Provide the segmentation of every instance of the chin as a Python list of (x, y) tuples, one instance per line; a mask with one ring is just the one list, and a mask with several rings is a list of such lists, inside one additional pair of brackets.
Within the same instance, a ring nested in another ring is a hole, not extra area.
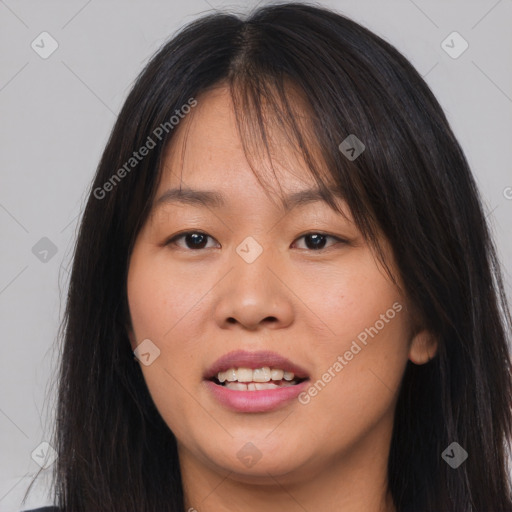
[(262, 485), (269, 484), (275, 485), (275, 478), (284, 477), (291, 477), (295, 480), (311, 478), (311, 470), (307, 468), (309, 458), (305, 452), (296, 448), (301, 444), (293, 442), (287, 444), (264, 441), (252, 443), (249, 441), (243, 442), (231, 440), (229, 444), (223, 444), (222, 451), (217, 450), (213, 453), (207, 449), (202, 452), (209, 459), (209, 464), (215, 471), (230, 474), (230, 479), (242, 482)]

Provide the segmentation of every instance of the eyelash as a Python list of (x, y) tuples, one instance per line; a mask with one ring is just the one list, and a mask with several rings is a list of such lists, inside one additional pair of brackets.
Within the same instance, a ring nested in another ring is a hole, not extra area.
[[(304, 234), (297, 238), (296, 241), (309, 235), (319, 235), (326, 238), (330, 238), (336, 241), (336, 244), (331, 245), (330, 247), (318, 249), (300, 249), (302, 250), (306, 250), (310, 252), (320, 252), (328, 250), (331, 247), (340, 243), (344, 244), (348, 244), (348, 241), (339, 237), (325, 233), (317, 231), (312, 231)], [(186, 237), (187, 235), (194, 234), (203, 235), (211, 239), (214, 239), (209, 235), (201, 231), (187, 231), (174, 236), (167, 241), (164, 245), (167, 246), (172, 245), (177, 246), (177, 240)], [(179, 248), (187, 251), (191, 251), (198, 252), (206, 248), (197, 249), (185, 248), (178, 246)]]

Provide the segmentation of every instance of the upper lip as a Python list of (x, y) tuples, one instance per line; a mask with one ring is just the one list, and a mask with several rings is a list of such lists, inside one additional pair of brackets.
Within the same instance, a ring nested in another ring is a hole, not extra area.
[(216, 377), (219, 372), (227, 370), (231, 368), (246, 368), (255, 369), (265, 367), (275, 368), (294, 373), (297, 378), (302, 379), (308, 378), (308, 374), (303, 368), (277, 353), (270, 351), (260, 351), (252, 352), (240, 350), (236, 350), (228, 353), (222, 356), (213, 363), (205, 372), (204, 378), (209, 379)]

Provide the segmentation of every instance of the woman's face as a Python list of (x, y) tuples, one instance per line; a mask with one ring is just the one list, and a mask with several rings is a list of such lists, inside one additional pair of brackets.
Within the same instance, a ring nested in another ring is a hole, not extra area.
[[(344, 464), (375, 460), (385, 466), (399, 386), (408, 358), (423, 364), (436, 349), (423, 332), (411, 338), (412, 325), (405, 299), (380, 265), (341, 201), (348, 218), (337, 213), (319, 199), (288, 204), (288, 210), (279, 202), (279, 188), (273, 187), (274, 200), (270, 200), (252, 172), (243, 152), (228, 90), (221, 87), (200, 97), (193, 113), (181, 121), (180, 129), (166, 154), (164, 169), (151, 216), (137, 238), (130, 262), (127, 289), (133, 330), (130, 334), (133, 349), (144, 341), (140, 348), (141, 369), (157, 409), (178, 440), (181, 466), (232, 472), (231, 477), (246, 481), (264, 481), (269, 475), (302, 480)], [(279, 149), (274, 165), (284, 196), (315, 188), (314, 180), (283, 138), (273, 141)], [(208, 191), (215, 200), (197, 199), (190, 191)], [(218, 370), (229, 370), (220, 376), (226, 382), (214, 381)], [(186, 128), (188, 132), (185, 149), (180, 144)], [(182, 197), (169, 190), (182, 187)], [(393, 270), (392, 254), (384, 244)]]

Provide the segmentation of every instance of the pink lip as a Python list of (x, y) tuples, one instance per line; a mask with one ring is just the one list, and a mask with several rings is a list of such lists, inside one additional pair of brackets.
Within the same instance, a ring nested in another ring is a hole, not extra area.
[(204, 375), (204, 379), (210, 379), (214, 377), (221, 371), (225, 371), (231, 368), (238, 368), (242, 367), (254, 369), (265, 367), (275, 368), (294, 373), (297, 378), (302, 379), (308, 377), (308, 373), (301, 367), (293, 363), (286, 358), (274, 352), (268, 351), (249, 352), (247, 351), (237, 350), (226, 354), (214, 362), (206, 371)]
[[(293, 363), (286, 358), (274, 352), (268, 351), (251, 352), (238, 350), (227, 353), (216, 361), (206, 371), (204, 375), (204, 383), (208, 389), (221, 404), (237, 412), (266, 412), (277, 408), (292, 400), (305, 390), (309, 383), (308, 374), (305, 369)], [(266, 390), (248, 391), (241, 391), (229, 389), (214, 382), (213, 378), (217, 376), (218, 372), (241, 367), (254, 369), (265, 367), (275, 368), (294, 373), (298, 379), (308, 379), (295, 385)]]
[(241, 391), (233, 390), (217, 384), (210, 380), (205, 380), (204, 383), (217, 400), (223, 405), (237, 412), (242, 412), (246, 413), (253, 412), (267, 412), (275, 409), (294, 399), (309, 386), (309, 379), (295, 385), (268, 390), (246, 391)]

